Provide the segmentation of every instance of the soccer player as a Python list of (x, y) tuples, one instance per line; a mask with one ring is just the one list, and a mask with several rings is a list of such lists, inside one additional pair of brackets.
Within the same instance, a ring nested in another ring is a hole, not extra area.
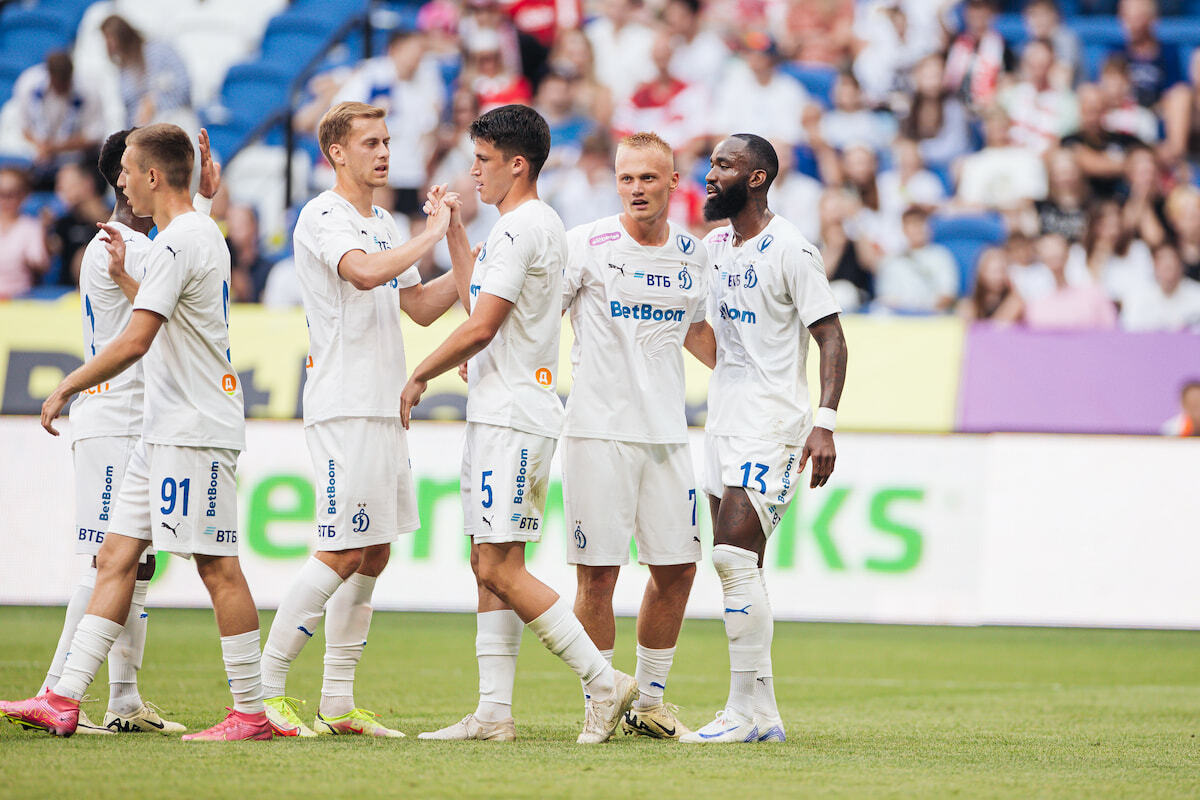
[[(140, 362), (110, 381), (82, 392), (71, 409), (72, 452), (75, 469), (76, 509), (76, 553), (91, 556), (91, 563), (70, 599), (60, 640), (39, 695), (57, 684), (78, 622), (87, 608), (96, 580), (96, 558), (107, 529), (113, 502), (142, 429), (144, 381)], [(153, 220), (134, 215), (118, 182), (129, 129), (112, 134), (102, 145), (97, 167), (115, 192), (116, 201), (108, 224), (120, 232), (127, 252), (124, 265), (112, 265), (105, 244), (109, 234), (99, 231), (84, 250), (80, 270), (81, 309), (85, 358), (92, 358), (128, 325), (138, 285), (143, 278)], [(129, 617), (109, 657), (110, 696), (103, 727), (92, 723), (81, 708), (76, 733), (105, 734), (124, 732), (181, 732), (186, 729), (178, 723), (162, 719), (154, 708), (142, 702), (137, 686), (137, 673), (142, 663), (148, 618), (144, 610), (148, 585), (156, 567), (151, 547), (138, 565)], [(212, 160), (206, 131), (201, 131), (199, 141), (201, 164), (200, 191), (192, 203), (206, 210), (219, 187), (219, 166)]]
[[(306, 562), (278, 609), (263, 652), (263, 678), (267, 715), (279, 735), (354, 734), (401, 738), (404, 734), (380, 724), (373, 713), (355, 706), (353, 695), (354, 672), (367, 642), (373, 589), (389, 558), (392, 541), (419, 527), (417, 503), (405, 431), (399, 422), (400, 394), (406, 375), (400, 311), (428, 326), (458, 299), (454, 276), (448, 273), (423, 286), (415, 264), (446, 234), (451, 209), (441, 202), (445, 187), (435, 187), (430, 199), (439, 209), (427, 219), (425, 230), (406, 244), (389, 213), (371, 204), (373, 190), (386, 185), (389, 165), (389, 137), (383, 108), (348, 101), (330, 108), (319, 124), (320, 147), (336, 173), (336, 185), (304, 205), (294, 233), (296, 267), (309, 329), (310, 353), (304, 396), (304, 422), (307, 442), (321, 494), (316, 527), (316, 554)], [(287, 671), (325, 614), (326, 648), (322, 697), (312, 730), (299, 718), (299, 700), (284, 696)]]
[[(194, 209), (187, 191), (194, 157), (188, 134), (173, 124), (153, 124), (128, 134), (119, 183), (135, 215), (152, 217), (159, 231), (144, 262), (145, 270), (127, 327), (93, 358), (64, 378), (43, 404), (42, 425), (55, 436), (54, 422), (71, 395), (111, 380), (144, 358), (145, 399), (143, 437), (134, 449), (111, 514), (109, 528), (98, 555), (96, 585), (85, 615), (77, 625), (60, 680), (40, 697), (18, 702), (0, 702), (0, 711), (17, 722), (62, 736), (71, 736), (77, 728), (79, 702), (124, 627), (129, 612), (139, 559), (152, 540), (158, 549), (193, 558), (212, 600), (234, 706), (225, 720), (184, 740), (240, 740), (273, 738), (263, 705), (260, 677), (258, 614), (237, 557), (238, 540), (235, 465), (244, 444), (245, 421), (242, 393), (230, 361), (228, 327), (230, 256), (217, 224)], [(107, 246), (114, 268), (125, 261), (125, 245), (119, 228), (102, 225), (111, 238)]]
[(480, 701), (476, 711), (443, 730), (419, 734), (422, 739), (512, 741), (516, 736), (511, 712), (513, 680), (523, 624), (527, 624), (549, 650), (564, 660), (586, 685), (586, 720), (578, 743), (601, 743), (609, 738), (637, 694), (635, 678), (615, 671), (589, 638), (567, 602), (525, 569), (525, 542), (539, 540), (549, 480), (549, 467), (564, 413), (555, 391), (561, 314), (562, 271), (567, 259), (565, 232), (557, 214), (538, 197), (536, 178), (551, 148), (548, 123), (529, 107), (508, 104), (481, 115), (470, 127), (475, 155), (471, 173), (483, 202), (496, 206), (502, 214), (474, 259), (459, 212), (452, 215), (448, 243), (459, 293), (471, 316), (414, 370), (402, 394), (401, 414), (404, 425), (431, 379), (468, 361), (469, 384), (461, 492), (467, 536), (472, 536), (471, 561), (478, 583), (477, 652), (480, 675)]
[[(711, 306), (716, 336), (716, 365), (710, 382), (703, 487), (709, 496), (714, 529), (713, 563), (722, 583), (731, 672), (730, 691), (725, 709), (712, 722), (680, 739), (690, 743), (785, 741), (785, 732), (775, 701), (770, 651), (773, 624), (762, 567), (767, 538), (784, 515), (807, 462), (812, 461), (810, 488), (825, 485), (836, 463), (833, 432), (846, 369), (846, 347), (839, 320), (840, 310), (829, 287), (820, 253), (791, 223), (769, 211), (766, 194), (778, 171), (778, 156), (768, 141), (754, 134), (736, 134), (721, 141), (711, 155), (704, 212), (707, 220), (729, 219), (730, 224), (715, 229), (704, 239), (713, 265)], [(821, 399), (815, 419), (809, 404), (805, 365), (810, 333), (820, 348)]]
[(621, 565), (629, 563), (631, 531), (636, 537), (638, 558), (650, 571), (637, 624), (637, 678), (640, 695), (622, 721), (624, 731), (656, 738), (677, 738), (688, 731), (662, 699), (700, 552), (695, 513), (697, 494), (688, 440), (682, 348), (688, 346), (711, 359), (714, 332), (705, 320), (710, 265), (707, 252), (699, 241), (667, 219), (669, 199), (678, 184), (671, 147), (654, 133), (638, 133), (621, 140), (615, 158), (616, 184), (625, 211), (573, 229), (568, 233), (568, 260), (564, 278), (563, 307), (570, 312), (576, 342), (573, 350), (574, 382), (567, 404), (562, 450), (564, 499), (568, 531), (568, 562), (577, 565), (577, 591), (574, 610), (588, 634), (610, 662), (616, 637), (612, 598)]

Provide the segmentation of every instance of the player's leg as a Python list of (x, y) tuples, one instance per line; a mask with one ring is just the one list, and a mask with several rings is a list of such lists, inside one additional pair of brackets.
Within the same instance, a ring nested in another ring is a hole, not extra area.
[(573, 612), (583, 626), (585, 631), (607, 661), (611, 664), (615, 646), (615, 616), (613, 610), (613, 596), (620, 570), (620, 566), (595, 566), (576, 564), (577, 588)]
[(773, 637), (773, 618), (765, 578), (764, 570), (760, 568), (759, 573), (763, 588), (768, 617), (772, 620), (768, 630), (756, 672), (756, 679), (754, 699), (754, 716), (759, 735), (758, 741), (786, 741), (786, 734), (776, 701), (773, 683), (773, 669), (771, 653)]

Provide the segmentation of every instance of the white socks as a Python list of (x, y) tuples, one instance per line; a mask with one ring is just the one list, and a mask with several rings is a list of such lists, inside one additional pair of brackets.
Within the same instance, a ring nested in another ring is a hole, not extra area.
[(773, 636), (773, 618), (766, 586), (764, 570), (760, 569), (759, 575), (762, 582), (768, 621), (766, 640), (761, 653), (756, 673), (756, 681), (754, 697), (754, 712), (756, 718), (770, 720), (779, 719), (779, 713), (773, 687), (773, 673), (771, 653), (771, 647)]
[(660, 705), (663, 701), (667, 679), (673, 660), (676, 648), (654, 649), (645, 647), (639, 643), (636, 649), (637, 655), (636, 678), (638, 683), (640, 694), (634, 705), (639, 709), (647, 709)]
[(251, 714), (265, 712), (260, 667), (260, 632), (256, 629), (241, 634), (221, 637), (221, 648), (230, 690), (234, 699), (234, 711)]
[(48, 689), (53, 689), (59, 680), (77, 627), (84, 615), (95, 585), (97, 571), (94, 567), (87, 567), (67, 606), (63, 627), (52, 662), (38, 695), (43, 695)]
[(325, 627), (326, 645), (320, 713), (326, 717), (340, 716), (355, 710), (353, 689), (356, 668), (366, 644), (373, 611), (371, 599), (378, 578), (354, 572), (334, 593), (325, 606)]
[[(613, 660), (615, 649), (603, 649), (599, 651), (604, 658), (611, 667)], [(587, 688), (587, 683), (581, 680), (581, 685), (583, 689), (585, 702), (590, 697)]]
[(529, 623), (529, 627), (549, 650), (562, 659), (577, 675), (585, 685), (585, 691), (592, 699), (606, 700), (615, 689), (614, 670), (588, 636), (579, 621), (574, 615), (569, 604), (560, 597), (547, 611)]
[(484, 722), (498, 722), (511, 717), (516, 667), (524, 624), (514, 610), (502, 610), (477, 613), (476, 653), (479, 673), (479, 703), (475, 713), (476, 718)]
[(143, 704), (137, 686), (137, 672), (141, 668), (145, 645), (148, 615), (144, 612), (149, 580), (136, 580), (132, 594), (130, 610), (123, 630), (109, 654), (109, 676), (110, 692), (108, 709), (122, 716), (132, 715), (139, 711)]
[(267, 698), (284, 695), (287, 674), (291, 663), (312, 636), (330, 598), (343, 582), (339, 574), (313, 556), (305, 563), (277, 611), (261, 659), (263, 691)]
[(730, 691), (726, 709), (744, 720), (752, 720), (754, 715), (755, 678), (764, 647), (768, 644), (772, 624), (763, 582), (759, 574), (757, 553), (721, 543), (713, 548), (712, 560), (722, 582), (724, 598), (724, 619), (729, 645), (731, 677)]
[(62, 675), (53, 690), (57, 694), (77, 701), (81, 700), (123, 628), (120, 624), (95, 615), (84, 615), (80, 621), (73, 636), (68, 656), (64, 664)]

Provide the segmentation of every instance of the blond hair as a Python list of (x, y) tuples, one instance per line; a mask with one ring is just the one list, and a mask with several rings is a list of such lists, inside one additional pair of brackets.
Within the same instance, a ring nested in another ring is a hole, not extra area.
[(627, 136), (621, 139), (618, 144), (618, 148), (625, 147), (636, 149), (651, 149), (660, 151), (671, 159), (672, 167), (674, 166), (673, 150), (669, 144), (654, 132), (639, 132)]
[(126, 148), (136, 148), (137, 163), (142, 170), (154, 168), (162, 172), (168, 186), (173, 189), (187, 190), (190, 183), (194, 157), (193, 145), (187, 133), (177, 125), (166, 123), (158, 123), (135, 129), (126, 137)]
[(345, 140), (355, 120), (360, 119), (383, 119), (386, 113), (382, 108), (359, 102), (341, 102), (329, 109), (320, 120), (318, 127), (318, 138), (321, 151), (329, 162), (333, 166), (330, 149), (333, 144), (345, 144)]

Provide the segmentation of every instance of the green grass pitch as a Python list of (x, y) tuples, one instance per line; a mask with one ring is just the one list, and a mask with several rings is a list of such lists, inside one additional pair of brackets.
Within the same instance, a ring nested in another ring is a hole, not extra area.
[[(777, 692), (790, 739), (786, 744), (697, 748), (618, 735), (607, 745), (586, 748), (573, 744), (582, 720), (580, 686), (564, 667), (527, 634), (520, 659), (515, 700), (519, 739), (515, 745), (419, 743), (415, 733), (455, 721), (475, 706), (474, 618), (466, 615), (377, 613), (358, 679), (356, 700), (410, 735), (406, 740), (321, 739), (229, 744), (189, 744), (151, 734), (61, 739), (0, 725), (0, 797), (569, 797), (644, 798), (843, 797), (1200, 797), (1200, 632), (915, 627), (777, 623), (774, 650)], [(215, 723), (229, 702), (212, 614), (206, 611), (152, 610), (142, 693), (192, 730)], [(667, 693), (688, 725), (702, 724), (723, 702), (727, 687), (726, 641), (719, 621), (686, 622)], [(0, 607), (0, 698), (25, 697), (37, 688), (61, 627), (62, 609)], [(297, 660), (288, 688), (314, 711), (319, 694), (323, 641), (319, 633)], [(633, 622), (620, 619), (616, 665), (633, 671)], [(86, 704), (94, 720), (103, 716), (104, 703)], [(103, 672), (92, 694), (107, 695)]]

